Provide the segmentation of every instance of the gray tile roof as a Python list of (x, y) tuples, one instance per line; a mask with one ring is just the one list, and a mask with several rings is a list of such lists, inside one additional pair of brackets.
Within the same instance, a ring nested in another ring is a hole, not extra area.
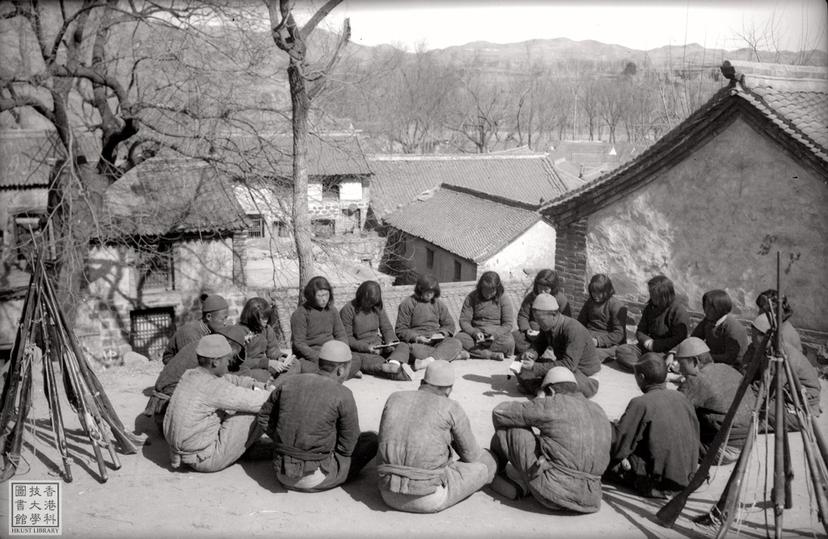
[(368, 161), (373, 173), (371, 180), (371, 205), (376, 216), (381, 219), (413, 200), (422, 192), (442, 184), (464, 187), (506, 199), (537, 206), (562, 194), (572, 187), (558, 175), (549, 159), (543, 154), (493, 154), (486, 155), (370, 156)]
[(129, 235), (150, 236), (180, 233), (211, 232), (227, 232), (241, 229), (247, 226), (243, 210), (238, 203), (228, 182), (214, 167), (195, 159), (172, 159), (157, 157), (148, 160), (133, 168), (107, 189), (105, 196), (105, 203), (117, 235)]
[[(64, 152), (55, 131), (27, 129), (25, 130), (6, 130), (0, 131), (0, 188), (44, 188), (48, 186), (52, 166), (56, 160), (63, 158)], [(90, 160), (94, 160), (98, 152), (95, 146), (95, 141), (88, 135), (79, 135), (78, 139), (81, 149), (81, 153)]]
[(507, 204), (487, 198), (482, 194), (472, 194), (451, 186), (443, 186), (432, 193), (426, 194), (403, 208), (387, 216), (386, 221), (389, 225), (406, 233), (423, 239), (448, 251), (475, 262), (483, 262), (504, 248), (518, 236), (540, 220), (539, 213), (524, 206)]

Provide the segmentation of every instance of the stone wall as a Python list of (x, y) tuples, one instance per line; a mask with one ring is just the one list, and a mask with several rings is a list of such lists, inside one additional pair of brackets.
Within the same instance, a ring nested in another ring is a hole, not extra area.
[[(693, 311), (701, 312), (700, 298), (706, 290), (724, 288), (734, 300), (734, 313), (748, 319), (756, 315), (755, 299), (760, 291), (776, 286), (775, 252), (782, 251), (783, 289), (794, 307), (793, 325), (804, 330), (828, 332), (828, 319), (823, 314), (828, 301), (828, 280), (824, 279), (828, 261), (828, 184), (809, 168), (803, 167), (778, 145), (757, 132), (739, 118), (710, 141), (670, 169), (661, 172), (650, 183), (589, 216), (585, 236), (585, 248), (580, 245), (583, 224), (577, 223), (558, 230), (558, 268), (567, 279), (569, 287), (580, 278), (584, 284), (593, 273), (608, 273), (620, 297), (628, 301), (642, 303), (647, 300), (647, 280), (658, 273), (673, 279), (677, 293)], [(586, 252), (585, 268), (580, 268), (580, 254)]]

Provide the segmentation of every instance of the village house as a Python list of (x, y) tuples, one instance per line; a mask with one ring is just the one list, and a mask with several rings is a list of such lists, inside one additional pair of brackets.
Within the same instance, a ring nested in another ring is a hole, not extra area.
[[(711, 289), (726, 289), (734, 301), (736, 314), (747, 319), (756, 315), (755, 298), (763, 290), (776, 287), (776, 251), (782, 254), (782, 287), (794, 308), (793, 324), (802, 331), (804, 341), (825, 343), (828, 338), (828, 321), (823, 310), (828, 303), (828, 282), (825, 278), (828, 260), (828, 77), (824, 68), (741, 63), (737, 68), (748, 74), (718, 91), (712, 98), (652, 146), (616, 170), (545, 204), (539, 211), (557, 229), (556, 265), (572, 288), (583, 291), (592, 273), (608, 273), (620, 297), (639, 305), (647, 300), (647, 280), (658, 273), (670, 277), (696, 317), (700, 317), (702, 293)], [(572, 294), (579, 304), (581, 294)]]
[(127, 342), (138, 352), (154, 359), (163, 351), (167, 339), (178, 324), (200, 314), (199, 296), (204, 292), (221, 291), (232, 302), (237, 315), (243, 298), (235, 292), (244, 284), (245, 245), (248, 225), (243, 210), (233, 196), (230, 184), (213, 166), (202, 161), (185, 158), (153, 157), (137, 165), (108, 188), (105, 194), (106, 216), (111, 232), (94, 243), (90, 250), (87, 266), (88, 292), (77, 319), (75, 331), (94, 356), (116, 348)]
[(415, 274), (431, 272), (442, 282), (474, 280), (486, 270), (499, 271), (504, 280), (526, 278), (526, 274), (540, 268), (554, 266), (555, 230), (539, 219), (536, 210), (543, 203), (581, 184), (579, 180), (563, 180), (545, 154), (505, 152), (485, 155), (373, 156), (368, 159), (372, 170), (370, 221), (380, 228), (388, 227), (384, 266), (402, 282), (410, 281)]
[(484, 272), (490, 270), (498, 272), (502, 279), (510, 281), (525, 278), (532, 268), (554, 267), (555, 229), (541, 219), (536, 206), (508, 200), (460, 187), (443, 184), (439, 188), (423, 193), (413, 202), (386, 217), (385, 222), (391, 228), (387, 235), (387, 263), (399, 277), (400, 282), (412, 282), (418, 274), (431, 273), (441, 282), (474, 281)]
[[(359, 232), (365, 223), (370, 196), (370, 170), (356, 136), (352, 134), (339, 135), (331, 134), (308, 137), (308, 207), (314, 237), (325, 238)], [(292, 138), (284, 135), (269, 136), (259, 155), (255, 157), (257, 173), (234, 176), (236, 195), (251, 223), (250, 238), (268, 237), (291, 244), (292, 230), (290, 223), (292, 188)]]

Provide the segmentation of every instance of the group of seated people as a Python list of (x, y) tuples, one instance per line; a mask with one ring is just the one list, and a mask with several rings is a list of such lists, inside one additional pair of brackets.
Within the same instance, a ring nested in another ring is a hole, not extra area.
[[(266, 300), (252, 297), (243, 308), (238, 325), (226, 325), (229, 304), (220, 295), (202, 297), (202, 319), (183, 326), (170, 341), (146, 414), (154, 417), (168, 444), (172, 466), (207, 472), (222, 470), (236, 461), (265, 433), (271, 438), (274, 473), (283, 488), (315, 493), (343, 485), (376, 456), (379, 491), (386, 505), (405, 512), (437, 512), (458, 503), (485, 485), (512, 499), (530, 495), (548, 509), (586, 513), (599, 510), (602, 481), (623, 485), (647, 497), (665, 497), (685, 488), (722, 424), (747, 365), (766, 356), (765, 336), (771, 330), (776, 310), (782, 304), (781, 351), (806, 393), (811, 414), (819, 415), (820, 382), (789, 319), (792, 311), (785, 298), (768, 289), (756, 299), (761, 314), (751, 323), (752, 340), (732, 311), (732, 301), (724, 290), (711, 290), (702, 297), (704, 316), (691, 333), (688, 311), (676, 298), (673, 283), (661, 274), (648, 281), (649, 300), (641, 312), (634, 343), (627, 344), (627, 308), (615, 297), (612, 282), (605, 274), (594, 275), (588, 285), (589, 296), (575, 319), (554, 270), (542, 270), (516, 313), (496, 272), (486, 272), (465, 299), (459, 316), (459, 333), (432, 275), (419, 277), (412, 295), (401, 302), (393, 328), (384, 309), (379, 284), (366, 280), (341, 310), (334, 308), (332, 287), (324, 277), (311, 278), (303, 292), (304, 303), (291, 315), (292, 351), (282, 350), (272, 324), (273, 312)], [(487, 449), (480, 448), (463, 408), (450, 397), (454, 383), (453, 360), (472, 359), (512, 360), (518, 386), (529, 399), (502, 403), (491, 411), (495, 432)], [(366, 373), (407, 382), (418, 370), (425, 370), (418, 389), (391, 393), (385, 404), (378, 432), (361, 432), (353, 394), (342, 382)], [(610, 422), (602, 408), (590, 399), (598, 390), (597, 372), (612, 359), (621, 370), (631, 370), (643, 395), (633, 398), (619, 421)], [(719, 465), (737, 459), (759, 406), (753, 388), (742, 399), (726, 441), (715, 454)], [(797, 415), (786, 411), (786, 428), (798, 429)], [(774, 429), (773, 410), (762, 411), (767, 429)]]

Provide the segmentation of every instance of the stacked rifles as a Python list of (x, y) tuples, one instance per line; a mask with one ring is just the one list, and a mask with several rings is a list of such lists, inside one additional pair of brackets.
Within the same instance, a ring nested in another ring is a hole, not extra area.
[(116, 445), (122, 454), (135, 454), (137, 439), (126, 431), (98, 379), (90, 367), (72, 330), (67, 324), (42, 260), (39, 255), (35, 262), (2, 392), (0, 418), (0, 482), (8, 480), (15, 475), (20, 461), (24, 432), (27, 426), (34, 428), (27, 418), (32, 402), (33, 372), (40, 367), (43, 373), (43, 385), (49, 410), (51, 429), (54, 436), (54, 445), (60, 455), (63, 465), (63, 477), (66, 482), (72, 482), (71, 461), (59, 391), (61, 384), (67, 402), (79, 419), (82, 430), (82, 437), (92, 445), (98, 469), (98, 481), (105, 482), (108, 478), (107, 467), (102, 450), (108, 451), (112, 468), (117, 470), (121, 466), (116, 451)]

